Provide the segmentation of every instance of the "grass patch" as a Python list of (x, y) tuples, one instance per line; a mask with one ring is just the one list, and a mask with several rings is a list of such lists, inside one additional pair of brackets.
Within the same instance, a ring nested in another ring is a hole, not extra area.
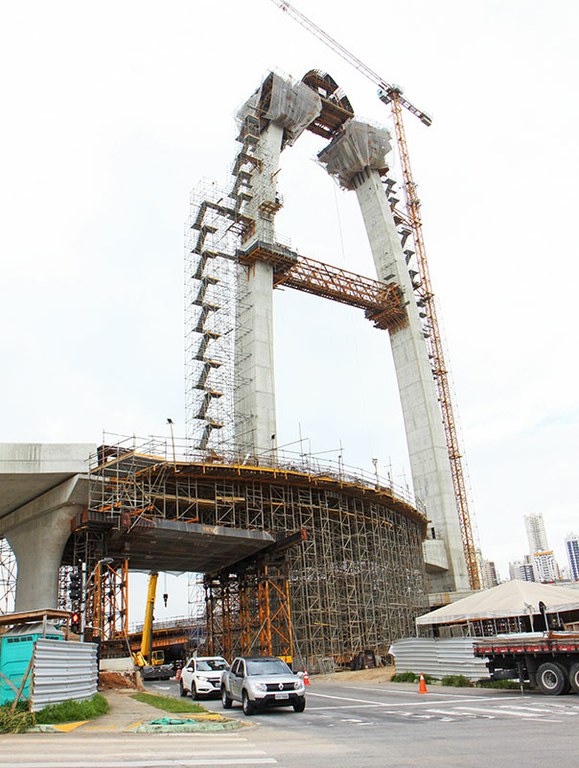
[(0, 706), (0, 733), (21, 733), (25, 732), (35, 724), (35, 714), (28, 711), (28, 701), (24, 702), (19, 702), (12, 714), (10, 711), (12, 704), (8, 703)]
[(132, 694), (131, 698), (146, 704), (150, 705), (166, 712), (179, 713), (189, 712), (190, 713), (203, 713), (208, 710), (198, 704), (193, 703), (185, 698), (179, 698), (146, 693)]
[(442, 678), (441, 683), (443, 686), (456, 687), (473, 687), (473, 683), (466, 677), (462, 675), (450, 675)]
[(86, 720), (91, 720), (108, 712), (110, 707), (105, 697), (98, 693), (89, 699), (84, 701), (77, 701), (69, 700), (59, 704), (49, 705), (35, 714), (37, 724), (54, 724)]
[(415, 673), (411, 672), (402, 672), (400, 673), (396, 673), (392, 676), (391, 681), (394, 682), (399, 682), (403, 683), (406, 682), (411, 683), (416, 682), (419, 678)]
[[(412, 672), (404, 672), (400, 673), (397, 673), (392, 676), (391, 682), (403, 682), (412, 683), (420, 681), (420, 675)], [(424, 680), (427, 685), (439, 683), (439, 679), (435, 677), (428, 674), (424, 674)]]

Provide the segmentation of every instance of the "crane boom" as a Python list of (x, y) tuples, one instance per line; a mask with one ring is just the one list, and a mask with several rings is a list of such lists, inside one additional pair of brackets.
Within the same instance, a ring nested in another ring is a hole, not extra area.
[[(272, 0), (281, 10), (285, 12), (350, 64), (381, 89), (389, 92), (394, 86), (401, 95), (402, 92), (397, 86), (391, 85), (363, 62), (288, 2), (284, 0)], [(420, 110), (404, 97), (400, 95), (400, 104), (417, 117), (427, 126), (432, 125), (432, 118), (426, 113)]]
[(428, 127), (433, 123), (431, 117), (417, 108), (403, 96), (401, 88), (386, 81), (338, 42), (285, 0), (271, 0), (280, 8), (377, 86), (380, 100), (391, 107), (395, 129), (397, 147), (402, 169), (406, 211), (415, 247), (420, 281), (418, 291), (426, 316), (427, 342), (433, 365), (433, 373), (437, 389), (450, 466), (464, 555), (471, 589), (480, 589), (480, 574), (478, 566), (460, 447), (441, 335), (430, 277), (423, 234), (419, 199), (412, 173), (402, 114), (402, 107), (416, 116)]

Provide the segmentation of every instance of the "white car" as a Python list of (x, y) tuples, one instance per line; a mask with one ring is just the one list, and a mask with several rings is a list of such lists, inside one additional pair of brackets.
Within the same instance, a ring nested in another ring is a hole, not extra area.
[(182, 670), (180, 680), (180, 696), (185, 696), (189, 693), (196, 699), (202, 696), (219, 695), (223, 673), (230, 668), (224, 657), (214, 656), (198, 656), (190, 658)]

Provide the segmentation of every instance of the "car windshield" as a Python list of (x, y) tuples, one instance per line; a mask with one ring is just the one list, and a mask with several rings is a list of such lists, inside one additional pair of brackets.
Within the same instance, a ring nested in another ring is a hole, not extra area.
[(223, 659), (209, 659), (205, 660), (197, 660), (197, 671), (218, 671), (227, 669), (227, 662)]
[(246, 662), (247, 672), (250, 675), (283, 675), (292, 674), (292, 673), (288, 666), (280, 659), (265, 659), (261, 660), (252, 660)]

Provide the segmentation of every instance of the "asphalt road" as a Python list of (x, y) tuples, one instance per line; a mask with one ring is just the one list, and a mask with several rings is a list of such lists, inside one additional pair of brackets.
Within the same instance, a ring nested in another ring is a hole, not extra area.
[[(255, 748), (263, 751), (262, 760), (275, 760), (270, 764), (286, 768), (359, 768), (423, 766), (427, 768), (513, 768), (514, 764), (532, 768), (552, 763), (577, 765), (579, 746), (579, 695), (548, 697), (532, 692), (447, 689), (431, 686), (427, 694), (418, 694), (415, 686), (347, 682), (340, 684), (339, 677), (329, 681), (314, 680), (307, 690), (307, 707), (303, 714), (294, 713), (291, 708), (274, 709), (246, 718), (238, 705), (228, 711), (226, 716), (240, 718), (259, 726), (242, 731), (243, 738)], [(178, 684), (171, 681), (150, 683), (146, 687), (161, 693), (178, 696)], [(202, 701), (209, 710), (223, 712), (219, 699)]]
[[(545, 697), (533, 692), (522, 696), (516, 692), (430, 688), (428, 694), (420, 695), (414, 686), (345, 681), (340, 683), (339, 676), (327, 682), (314, 679), (308, 691), (305, 713), (294, 713), (292, 709), (273, 709), (246, 719), (238, 705), (227, 711), (227, 716), (239, 718), (251, 727), (228, 733), (148, 734), (100, 731), (97, 724), (90, 732), (80, 729), (67, 733), (37, 733), (0, 737), (0, 768), (185, 768), (223, 766), (234, 768), (434, 768), (536, 768), (555, 765), (576, 766), (579, 749), (579, 696)], [(146, 684), (151, 691), (178, 696), (178, 684), (172, 681)], [(216, 699), (202, 702), (210, 709), (221, 713), (221, 702)]]

